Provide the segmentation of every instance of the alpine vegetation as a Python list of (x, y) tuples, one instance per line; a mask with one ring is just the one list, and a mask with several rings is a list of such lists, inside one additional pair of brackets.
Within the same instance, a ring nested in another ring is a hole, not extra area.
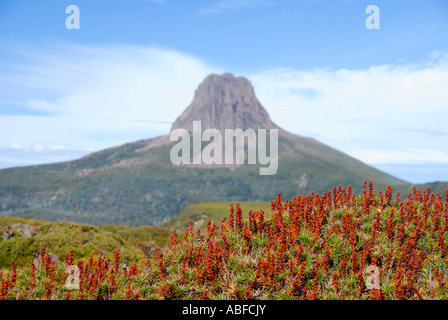
[(78, 254), (72, 250), (65, 256), (65, 265), (57, 266), (44, 248), (39, 257), (19, 269), (13, 261), (9, 271), (0, 272), (0, 299), (26, 299), (30, 300), (53, 299), (103, 299), (107, 300), (150, 299), (185, 300), (211, 299), (226, 300), (236, 299), (259, 300), (293, 299), (308, 300), (348, 300), (352, 299), (373, 300), (432, 300), (448, 298), (447, 284), (448, 244), (447, 238), (448, 216), (448, 188), (444, 197), (427, 189), (422, 192), (414, 188), (403, 202), (397, 191), (394, 199), (390, 185), (385, 191), (375, 191), (372, 183), (364, 183), (362, 194), (353, 194), (351, 184), (345, 188), (340, 185), (322, 194), (297, 195), (291, 200), (283, 200), (280, 194), (271, 203), (269, 212), (249, 211), (249, 219), (244, 219), (240, 204), (230, 205), (229, 214), (217, 222), (208, 220), (206, 230), (195, 229), (192, 224), (179, 234), (174, 229), (166, 247), (141, 264), (123, 265), (120, 250), (86, 260), (80, 259)]

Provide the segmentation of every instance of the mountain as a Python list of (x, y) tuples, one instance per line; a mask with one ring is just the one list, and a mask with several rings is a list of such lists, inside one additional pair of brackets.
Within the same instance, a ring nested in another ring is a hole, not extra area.
[(229, 74), (218, 75), (212, 74), (200, 84), (191, 103), (172, 125), (171, 132), (183, 128), (191, 131), (193, 121), (202, 121), (202, 130), (215, 128), (221, 131), (228, 129), (278, 129), (278, 171), (272, 175), (259, 175), (259, 169), (262, 165), (211, 165), (174, 165), (170, 160), (171, 150), (179, 141), (170, 141), (170, 134), (127, 144), (93, 153), (75, 161), (0, 170), (0, 214), (57, 221), (61, 219), (82, 223), (99, 224), (117, 223), (138, 226), (147, 224), (159, 226), (166, 222), (189, 204), (199, 202), (224, 201), (271, 201), (279, 191), (286, 198), (292, 199), (296, 194), (315, 192), (323, 193), (340, 184), (345, 187), (351, 183), (354, 193), (361, 189), (364, 180), (373, 181), (376, 189), (385, 189), (388, 184), (408, 190), (410, 184), (365, 164), (314, 139), (291, 134), (275, 125), (256, 97), (252, 86), (247, 79)]

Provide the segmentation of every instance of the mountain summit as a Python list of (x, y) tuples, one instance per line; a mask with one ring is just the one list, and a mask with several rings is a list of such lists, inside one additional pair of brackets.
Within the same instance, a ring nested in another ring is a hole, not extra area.
[(213, 128), (223, 131), (226, 129), (273, 129), (278, 127), (271, 120), (267, 112), (255, 96), (254, 89), (251, 83), (245, 77), (236, 77), (228, 72), (222, 75), (212, 74), (206, 77), (196, 90), (194, 98), (190, 105), (186, 109), (176, 120), (173, 124), (171, 130), (182, 128), (192, 131), (192, 121), (201, 121), (202, 130)]

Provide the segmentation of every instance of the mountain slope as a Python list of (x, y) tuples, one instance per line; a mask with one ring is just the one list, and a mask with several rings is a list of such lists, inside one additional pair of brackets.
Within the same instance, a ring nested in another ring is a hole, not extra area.
[(162, 225), (190, 203), (213, 201), (270, 201), (279, 191), (286, 199), (300, 193), (324, 192), (336, 185), (352, 185), (355, 192), (360, 190), (364, 180), (372, 180), (378, 188), (385, 188), (388, 184), (408, 188), (409, 183), (382, 172), (313, 139), (294, 135), (276, 126), (256, 98), (249, 81), (225, 73), (221, 76), (214, 75), (208, 76), (199, 87), (191, 104), (173, 125), (172, 130), (179, 128), (190, 129), (189, 124), (196, 120), (202, 121), (202, 130), (215, 127), (220, 130), (228, 128), (262, 128), (279, 130), (278, 147), (278, 171), (275, 175), (259, 176), (260, 165), (233, 165), (227, 166), (211, 165), (173, 165), (170, 160), (170, 150), (178, 141), (171, 141), (168, 135), (126, 144), (94, 153), (75, 161), (53, 164), (0, 170), (0, 214), (54, 220), (64, 219), (81, 223), (102, 224), (120, 223), (135, 226), (147, 224), (158, 226)]
[[(91, 255), (96, 255), (101, 252), (108, 254), (108, 257), (113, 259), (113, 251), (117, 249), (121, 250), (121, 254), (128, 261), (132, 263), (137, 262), (144, 263), (147, 257), (141, 247), (133, 243), (120, 234), (106, 230), (101, 227), (86, 225), (63, 221), (57, 222), (48, 222), (39, 220), (10, 217), (0, 217), (0, 268), (9, 267), (13, 261), (20, 266), (28, 263), (38, 257), (42, 248), (45, 247), (47, 252), (51, 252), (56, 263), (63, 264), (66, 253), (72, 249), (76, 258), (89, 259)], [(160, 245), (157, 249), (161, 249)]]

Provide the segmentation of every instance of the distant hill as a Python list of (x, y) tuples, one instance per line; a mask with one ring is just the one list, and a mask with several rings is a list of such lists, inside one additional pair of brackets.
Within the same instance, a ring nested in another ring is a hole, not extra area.
[[(227, 128), (255, 128), (278, 129), (278, 172), (273, 175), (259, 176), (260, 165), (173, 165), (170, 160), (170, 151), (177, 141), (170, 141), (170, 135), (130, 143), (93, 153), (78, 160), (60, 163), (0, 170), (0, 215), (37, 218), (55, 221), (63, 219), (80, 223), (99, 224), (124, 224), (134, 226), (149, 225), (160, 226), (172, 218), (188, 204), (200, 202), (223, 201), (271, 201), (279, 191), (284, 198), (292, 199), (296, 194), (322, 193), (336, 185), (346, 186), (351, 183), (354, 192), (361, 191), (363, 180), (372, 181), (378, 189), (384, 189), (389, 185), (407, 190), (410, 184), (363, 163), (314, 139), (294, 135), (276, 126), (256, 97), (252, 86), (247, 79), (229, 74), (208, 76), (198, 88), (192, 102), (173, 125), (172, 130), (183, 128), (189, 129), (192, 121), (202, 121), (202, 130), (215, 127), (220, 130)], [(314, 121), (311, 119), (297, 119), (298, 126), (303, 121)]]
[[(446, 192), (448, 189), (448, 182), (443, 182), (438, 181), (434, 182), (431, 182), (423, 184), (418, 184), (417, 183), (416, 188), (420, 190), (424, 190), (428, 188), (429, 187), (432, 192), (436, 194), (438, 193), (443, 196)], [(412, 191), (411, 190), (413, 187), (412, 185), (408, 191)]]

